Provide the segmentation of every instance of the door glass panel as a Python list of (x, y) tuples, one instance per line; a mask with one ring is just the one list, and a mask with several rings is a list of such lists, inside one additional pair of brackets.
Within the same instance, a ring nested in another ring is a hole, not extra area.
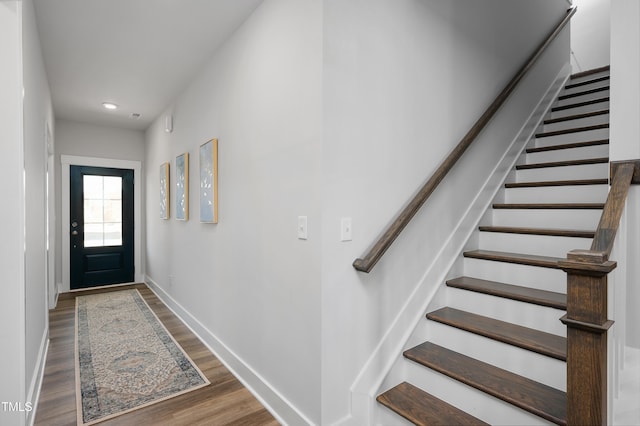
[(84, 247), (115, 246), (122, 245), (122, 177), (83, 175), (84, 233)]
[(103, 199), (103, 176), (85, 175), (83, 177), (83, 187), (84, 199), (87, 200), (87, 199), (94, 200)]
[(104, 222), (111, 223), (122, 223), (122, 200), (104, 200)]
[(121, 223), (104, 223), (104, 246), (113, 246), (122, 245), (122, 236)]
[(103, 223), (95, 224), (89, 224), (85, 223), (84, 230), (84, 247), (100, 247), (104, 245), (103, 240), (104, 242), (103, 233), (104, 235), (103, 227)]
[(121, 200), (122, 198), (122, 177), (104, 176), (104, 199)]
[(104, 216), (104, 202), (101, 200), (90, 200), (84, 199), (84, 220), (85, 224), (89, 224), (102, 223)]

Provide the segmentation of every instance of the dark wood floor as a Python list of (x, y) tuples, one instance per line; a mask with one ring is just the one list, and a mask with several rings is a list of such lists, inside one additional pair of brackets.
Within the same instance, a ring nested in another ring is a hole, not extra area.
[[(100, 423), (100, 425), (169, 425), (173, 426), (192, 425), (263, 425), (274, 426), (279, 424), (261, 404), (224, 366), (176, 316), (143, 283), (114, 289), (137, 288), (151, 308), (212, 384), (208, 386)], [(75, 365), (74, 359), (75, 311), (75, 296), (79, 295), (113, 290), (98, 289), (85, 292), (61, 294), (56, 309), (50, 311), (50, 341), (42, 388), (36, 413), (35, 425), (52, 426), (76, 425)]]

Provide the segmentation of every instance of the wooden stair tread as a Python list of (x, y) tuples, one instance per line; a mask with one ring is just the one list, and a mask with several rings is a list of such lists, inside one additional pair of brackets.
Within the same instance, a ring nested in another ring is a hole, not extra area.
[(495, 209), (587, 209), (591, 210), (604, 209), (604, 203), (494, 203), (492, 207)]
[(552, 162), (525, 164), (517, 165), (515, 170), (522, 170), (542, 168), (561, 167), (567, 166), (584, 165), (601, 164), (610, 162), (608, 157), (601, 157), (599, 158), (595, 158), (575, 160), (571, 160)]
[(597, 117), (595, 116), (605, 115), (610, 113), (609, 108), (604, 110), (595, 111), (587, 113), (578, 114), (562, 117), (551, 119), (544, 120), (544, 124), (551, 124), (580, 119), (586, 118)]
[(557, 106), (552, 108), (551, 111), (554, 112), (577, 108), (584, 106), (594, 105), (594, 104), (607, 102), (611, 99), (607, 96), (608, 97), (597, 98), (597, 99), (565, 105), (563, 106)]
[(527, 148), (525, 153), (532, 153), (559, 150), (579, 148), (592, 146), (605, 145), (609, 144), (609, 139), (600, 139), (602, 140), (597, 140), (556, 145), (548, 146)]
[(607, 76), (604, 76), (576, 83), (571, 83), (565, 86), (565, 89), (569, 89), (577, 87), (583, 86), (600, 82), (610, 80), (610, 75), (605, 75)]
[(377, 401), (413, 423), (420, 426), (443, 425), (488, 425), (488, 424), (441, 400), (406, 382), (404, 382), (378, 396)]
[(607, 66), (604, 66), (574, 73), (570, 75), (570, 80), (572, 80), (578, 78), (587, 76), (598, 73), (610, 71), (610, 65), (605, 65)]
[(426, 341), (425, 343), (404, 352), (405, 357), (434, 370), (516, 406), (527, 411), (559, 425), (566, 425), (566, 393), (551, 387), (450, 350)]
[(570, 237), (581, 238), (594, 238), (595, 231), (565, 229), (537, 228), (515, 227), (489, 226), (480, 226), (479, 230), (483, 232), (509, 233), (514, 234), (538, 235), (547, 236)]
[(563, 100), (586, 95), (600, 92), (605, 91), (607, 91), (611, 88), (608, 86), (601, 86), (603, 87), (599, 87), (582, 91), (568, 94), (565, 94), (558, 97), (558, 100)]
[(472, 313), (448, 307), (445, 307), (427, 314), (428, 319), (495, 340), (560, 360), (566, 361), (566, 338), (534, 329)]
[(464, 257), (493, 261), (518, 264), (555, 269), (560, 269), (557, 262), (567, 260), (562, 258), (525, 254), (505, 252), (482, 250), (474, 250), (462, 253)]
[(517, 188), (536, 187), (559, 186), (592, 185), (608, 185), (609, 182), (608, 179), (581, 179), (579, 180), (568, 180), (548, 181), (526, 182), (522, 182), (506, 183), (505, 186), (507, 188)]
[(609, 127), (609, 123), (572, 128), (546, 132), (537, 133), (534, 137), (539, 138), (549, 137), (567, 134), (583, 132), (591, 131), (595, 130), (608, 129)]
[(510, 299), (532, 304), (549, 307), (562, 310), (566, 310), (566, 295), (561, 293), (554, 292), (521, 286), (463, 276), (446, 281), (447, 286), (464, 290)]

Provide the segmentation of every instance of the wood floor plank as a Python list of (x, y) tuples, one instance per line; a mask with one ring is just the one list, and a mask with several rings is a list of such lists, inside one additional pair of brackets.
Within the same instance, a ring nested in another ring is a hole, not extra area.
[(35, 426), (76, 426), (75, 358), (75, 296), (136, 287), (160, 320), (210, 381), (210, 385), (182, 395), (131, 412), (100, 423), (105, 426), (119, 426), (164, 425), (168, 426), (217, 425), (261, 425), (274, 426), (279, 424), (269, 411), (256, 399), (206, 347), (157, 297), (145, 284), (134, 285), (61, 294), (56, 308), (50, 312), (50, 344), (45, 367), (43, 382), (35, 419)]

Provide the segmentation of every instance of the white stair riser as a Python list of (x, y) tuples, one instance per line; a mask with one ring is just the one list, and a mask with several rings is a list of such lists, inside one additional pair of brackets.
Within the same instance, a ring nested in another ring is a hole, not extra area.
[(562, 293), (566, 293), (566, 273), (561, 270), (556, 269), (535, 267), (531, 266), (483, 260), (479, 259), (465, 258), (464, 263), (465, 275), (480, 279), (495, 281)]
[(609, 139), (609, 131), (608, 127), (603, 129), (600, 129), (570, 133), (544, 137), (536, 137), (535, 142), (535, 147), (544, 147), (570, 143), (581, 142), (605, 139)]
[(380, 426), (415, 426), (414, 423), (408, 421), (393, 411), (387, 408), (381, 404), (376, 404), (375, 408), (377, 420), (375, 421), (375, 425)]
[[(567, 94), (570, 94), (580, 92), (597, 88), (609, 86), (610, 84), (610, 80), (602, 80), (604, 81), (599, 81), (587, 84), (566, 89), (566, 87), (560, 94), (560, 96)], [(587, 80), (590, 81), (596, 79), (600, 77), (591, 77)], [(572, 81), (566, 84), (569, 85), (576, 83)]]
[(606, 97), (609, 96), (609, 90), (603, 90), (605, 91), (600, 91), (593, 93), (589, 93), (581, 95), (559, 100), (554, 103), (554, 107), (558, 106), (562, 106), (585, 102)]
[(485, 393), (423, 366), (406, 360), (407, 365), (406, 370), (412, 384), (426, 390), (431, 394), (468, 413), (492, 425), (508, 424), (513, 426), (520, 425), (549, 425), (541, 418), (533, 415), (512, 405), (502, 401)]
[(516, 170), (516, 182), (532, 182), (539, 181), (562, 180), (589, 179), (609, 178), (609, 163), (600, 163), (596, 164), (569, 166), (549, 167), (530, 169)]
[(548, 132), (569, 129), (590, 126), (608, 123), (609, 121), (609, 114), (596, 115), (598, 116), (574, 119), (553, 123), (548, 124), (544, 124), (542, 132)]
[[(505, 189), (505, 203), (604, 203), (608, 193), (608, 185), (571, 185), (570, 186), (540, 187), (510, 188)], [(573, 211), (572, 215), (577, 213)]]
[(493, 218), (492, 222), (493, 226), (526, 227), (538, 228), (551, 227), (561, 229), (574, 229), (595, 230), (599, 222), (603, 210), (538, 209), (493, 209)]
[[(507, 252), (524, 253), (536, 255), (558, 257), (565, 257), (567, 252), (574, 249), (589, 249), (593, 240), (588, 238), (549, 236), (492, 232), (479, 232), (480, 236), (479, 241), (481, 249), (487, 250)], [(551, 228), (560, 228), (551, 221), (547, 226)]]
[(449, 307), (469, 312), (518, 325), (561, 336), (566, 337), (566, 327), (559, 319), (564, 315), (565, 311), (504, 298), (453, 288), (449, 288), (451, 297)]
[[(566, 363), (562, 361), (524, 349), (517, 347), (443, 324), (431, 321), (433, 325), (433, 336), (431, 342), (457, 352), (481, 361), (564, 391), (566, 387)], [(536, 365), (535, 370), (530, 367)]]
[(527, 154), (526, 162), (530, 163), (539, 163), (572, 160), (608, 157), (609, 153), (609, 148), (608, 144), (601, 144), (603, 145), (598, 145), (583, 147), (537, 152)]
[(609, 109), (610, 101), (604, 101), (588, 105), (577, 107), (559, 110), (560, 111), (550, 111), (546, 118), (556, 118), (565, 117), (571, 115), (579, 114), (597, 111), (604, 109)]

